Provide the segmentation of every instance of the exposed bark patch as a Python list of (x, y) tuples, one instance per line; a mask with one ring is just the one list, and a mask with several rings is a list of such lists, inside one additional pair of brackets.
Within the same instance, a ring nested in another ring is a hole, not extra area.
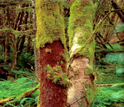
[[(62, 56), (62, 53), (63, 55), (65, 50), (64, 48), (61, 42), (61, 41), (57, 40), (59, 41), (56, 41), (51, 44), (46, 44), (45, 47), (40, 49), (40, 85), (41, 83), (40, 90), (40, 94), (39, 99), (43, 100), (38, 102), (42, 102), (42, 104), (40, 104), (40, 107), (42, 106), (43, 107), (64, 107), (66, 106), (67, 98), (67, 89), (66, 89), (59, 85), (59, 86), (56, 84), (51, 80), (47, 78), (47, 72), (44, 72), (44, 68), (48, 63), (51, 67), (60, 66), (61, 66), (63, 72), (66, 72), (66, 63)], [(60, 62), (63, 61), (63, 64)]]
[[(89, 75), (85, 75), (85, 72), (88, 67), (90, 67), (89, 63), (89, 59), (85, 57), (81, 56), (81, 57), (74, 58), (74, 59), (71, 64), (72, 65), (70, 65), (69, 76), (72, 76), (71, 81), (73, 85), (68, 91), (68, 103), (72, 104), (72, 103), (76, 101), (75, 96), (78, 100), (79, 99), (84, 96), (86, 96), (84, 92), (86, 89), (85, 85), (83, 84), (85, 83), (89, 83), (91, 82), (90, 77)], [(84, 105), (82, 106), (87, 107), (89, 106), (87, 99), (84, 97), (85, 98), (81, 99), (82, 102), (83, 100)], [(73, 107), (78, 107), (79, 105), (77, 102), (72, 105), (70, 106)], [(80, 102), (80, 100), (78, 101)]]

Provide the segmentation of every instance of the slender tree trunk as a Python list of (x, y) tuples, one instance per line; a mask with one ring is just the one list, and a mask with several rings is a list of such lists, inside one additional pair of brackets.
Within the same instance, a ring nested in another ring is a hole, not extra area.
[[(79, 107), (77, 106), (89, 107), (93, 100), (95, 95), (95, 91), (94, 80), (95, 78), (93, 70), (93, 64), (95, 45), (93, 33), (93, 22), (94, 6), (92, 2), (92, 0), (75, 0), (71, 6), (70, 11), (69, 25), (68, 32), (69, 36), (70, 56), (70, 62), (69, 71), (69, 75), (72, 76), (71, 81), (73, 85), (69, 90), (68, 93), (68, 102), (70, 103), (71, 107)], [(77, 102), (74, 101), (78, 100), (77, 101)]]
[(64, 73), (66, 73), (66, 59), (62, 56), (66, 53), (65, 42), (64, 24), (64, 20), (61, 14), (61, 7), (59, 3), (59, 2), (51, 0), (36, 0), (36, 8), (37, 26), (37, 40), (36, 38), (37, 48), (39, 48), (40, 55), (39, 53), (40, 68), (39, 72), (40, 76), (40, 93), (39, 98), (38, 107), (66, 107), (67, 99), (67, 88), (62, 84), (58, 82), (59, 78), (55, 78), (58, 77), (60, 77), (61, 81), (63, 78), (61, 78)]
[[(36, 32), (37, 28), (36, 23), (36, 13), (35, 8), (33, 8), (32, 12), (33, 10), (33, 25), (34, 23), (33, 28), (35, 32), (34, 35), (35, 40), (34, 38), (34, 50), (35, 60), (34, 58), (35, 66), (35, 70), (37, 79), (39, 80), (39, 51), (36, 47)], [(31, 0), (32, 2), (32, 7), (36, 7), (35, 6), (35, 0)]]

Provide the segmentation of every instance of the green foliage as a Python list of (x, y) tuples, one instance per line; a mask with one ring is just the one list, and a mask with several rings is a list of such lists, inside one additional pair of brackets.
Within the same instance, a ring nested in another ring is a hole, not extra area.
[(77, 97), (75, 97), (76, 101), (80, 106), (81, 107), (83, 107), (80, 102), (79, 102)]
[[(114, 106), (115, 102), (119, 103), (120, 101), (123, 105), (124, 106), (124, 93), (123, 95), (124, 91), (124, 84), (122, 85), (117, 85), (119, 84), (116, 85), (111, 87), (107, 86), (109, 87), (101, 87), (98, 92), (94, 102), (94, 106), (92, 107), (105, 107), (107, 106), (112, 107), (116, 107)], [(120, 106), (118, 107), (122, 107), (122, 105)]]
[(67, 76), (67, 72), (64, 73), (62, 70), (61, 66), (51, 67), (49, 64), (47, 65), (46, 66), (44, 69), (45, 72), (47, 72), (47, 77), (51, 80), (58, 85), (60, 85), (66, 88), (71, 86), (71, 82), (70, 84), (69, 79), (70, 77)]
[(9, 76), (10, 75), (12, 76), (10, 78), (14, 77), (12, 78), (18, 78), (31, 76), (35, 76), (35, 72), (31, 72), (24, 70), (20, 70), (22, 69), (18, 70), (11, 70), (13, 71), (9, 72)]
[(106, 55), (105, 60), (107, 63), (116, 63), (122, 65), (124, 65), (124, 53), (110, 53)]
[(34, 55), (31, 55), (31, 53), (28, 53), (26, 52), (24, 50), (18, 58), (17, 63), (16, 67), (17, 65), (17, 69), (28, 70), (26, 69), (30, 70), (28, 69), (33, 70), (34, 70)]
[[(26, 53), (28, 52), (24, 51), (17, 57), (16, 65), (14, 70), (21, 70), (18, 72), (23, 71), (27, 71), (25, 70), (30, 71), (34, 71), (34, 55), (30, 54), (32, 53)], [(4, 57), (4, 52), (2, 52), (2, 47), (0, 44), (0, 62), (1, 66), (2, 66), (8, 70), (9, 70), (10, 66), (9, 62), (10, 63), (12, 63), (13, 59), (14, 59), (14, 55), (13, 55), (12, 51), (14, 51), (14, 49), (12, 45), (10, 46), (11, 50), (8, 54), (6, 64), (4, 63), (4, 59), (5, 55)], [(14, 74), (14, 71), (13, 72)]]
[(61, 64), (63, 64), (63, 61), (61, 61)]
[(108, 45), (106, 45), (107, 49), (115, 51), (116, 50), (123, 50), (124, 48), (124, 47), (123, 47), (118, 44), (113, 44), (115, 45), (112, 44), (113, 49), (109, 46), (111, 45), (106, 44)]
[[(29, 80), (31, 79), (25, 78), (24, 77), (19, 79), (18, 79), (14, 81), (8, 80), (10, 81), (0, 81), (0, 98), (5, 98), (9, 96), (18, 95), (19, 95), (24, 92), (30, 89), (35, 86), (37, 82), (35, 81)], [(12, 91), (7, 91), (10, 90)]]
[(121, 24), (115, 27), (115, 32), (114, 30), (115, 33), (120, 32), (124, 32), (124, 23)]
[(117, 74), (124, 74), (124, 68), (117, 68), (116, 71)]
[(109, 73), (104, 73), (105, 70), (104, 69), (102, 73), (100, 73), (100, 77), (98, 78), (103, 78), (99, 80), (98, 83), (106, 84), (111, 83), (109, 84), (116, 83), (123, 83), (124, 79), (123, 77), (124, 75), (120, 74), (121, 75), (117, 75), (114, 71), (114, 74), (113, 72)]
[[(110, 62), (110, 65), (106, 65), (102, 66), (103, 68), (101, 69), (100, 67), (99, 72), (100, 73), (99, 78), (102, 78), (98, 80), (98, 84), (105, 85), (103, 84), (109, 85), (113, 85), (110, 87), (111, 86), (103, 87), (98, 87), (98, 91), (96, 96), (94, 100), (94, 103), (90, 106), (93, 107), (123, 107), (124, 105), (124, 82), (123, 84), (124, 80), (124, 75), (122, 72), (121, 74), (119, 70), (117, 74), (117, 69), (115, 64), (111, 64)], [(120, 71), (120, 68), (119, 69)]]
[[(37, 82), (37, 80), (36, 82), (33, 77), (33, 80), (29, 78), (21, 77), (23, 78), (16, 79), (18, 80), (10, 81), (12, 80), (7, 81), (3, 80), (5, 81), (0, 81), (0, 98), (4, 99), (8, 97), (16, 95), (16, 97), (20, 96), (21, 94), (27, 91), (32, 89), (32, 88), (36, 86)], [(35, 107), (38, 100), (38, 96), (39, 92), (38, 90), (34, 93), (33, 93), (31, 97), (28, 97), (24, 98), (21, 100), (18, 99), (17, 103), (14, 103), (14, 101), (11, 101), (4, 105), (6, 107), (10, 106), (11, 104), (11, 107), (21, 107), (19, 106), (24, 107), (28, 107), (32, 105), (35, 105)]]
[(19, 37), (21, 35), (26, 35), (27, 36), (33, 33), (34, 32), (33, 29), (28, 30), (24, 31), (20, 31), (12, 29), (13, 28), (6, 28), (8, 27), (0, 29), (0, 33), (3, 33), (4, 35), (8, 33), (11, 33), (15, 35), (15, 38)]

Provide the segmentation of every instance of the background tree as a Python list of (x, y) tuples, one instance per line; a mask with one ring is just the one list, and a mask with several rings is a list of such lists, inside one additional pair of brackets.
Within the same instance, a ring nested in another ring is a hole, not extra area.
[[(6, 70), (11, 72), (6, 73), (6, 75), (12, 74), (12, 71), (15, 70), (21, 69), (25, 70), (31, 68), (33, 71), (33, 63), (34, 65), (33, 58), (33, 46), (34, 32), (32, 24), (33, 23), (31, 19), (32, 19), (32, 6), (31, 2), (23, 3), (25, 2), (20, 3), (15, 1), (11, 2), (9, 2), (1, 1), (0, 6), (1, 9), (0, 14), (1, 17), (0, 22), (0, 51), (1, 49), (0, 56), (1, 54), (0, 60), (1, 66), (4, 70), (1, 69), (5, 74)], [(23, 56), (23, 60), (22, 58)]]

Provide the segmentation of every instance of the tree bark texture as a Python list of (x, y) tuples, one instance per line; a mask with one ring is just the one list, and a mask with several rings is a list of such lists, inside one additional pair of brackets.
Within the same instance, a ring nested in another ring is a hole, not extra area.
[[(35, 32), (34, 37), (35, 37), (34, 44), (34, 50), (35, 60), (34, 58), (35, 66), (35, 71), (38, 81), (39, 79), (39, 49), (36, 48), (36, 28), (37, 30), (36, 21), (36, 13), (35, 9), (32, 9), (33, 13), (33, 24), (34, 22), (33, 28)], [(35, 7), (35, 0), (31, 0), (32, 2), (32, 6)]]
[[(40, 76), (40, 85), (41, 83), (40, 90), (40, 94), (39, 98), (40, 102), (40, 107), (64, 107), (66, 106), (67, 98), (67, 89), (59, 85), (55, 84), (52, 80), (48, 79), (48, 77), (46, 77), (50, 74), (45, 73), (43, 67), (44, 69), (47, 64), (48, 64), (52, 67), (61, 66), (61, 67), (64, 73), (65, 71), (66, 73), (66, 64), (61, 55), (63, 52), (64, 54), (64, 48), (61, 42), (60, 41), (56, 41), (51, 44), (47, 44), (45, 47), (40, 49), (40, 67), (41, 65), (40, 71), (41, 75)], [(52, 51), (50, 52), (46, 52), (47, 49), (49, 49)], [(65, 63), (61, 64), (60, 62), (62, 61)], [(57, 64), (58, 61), (59, 63)]]

